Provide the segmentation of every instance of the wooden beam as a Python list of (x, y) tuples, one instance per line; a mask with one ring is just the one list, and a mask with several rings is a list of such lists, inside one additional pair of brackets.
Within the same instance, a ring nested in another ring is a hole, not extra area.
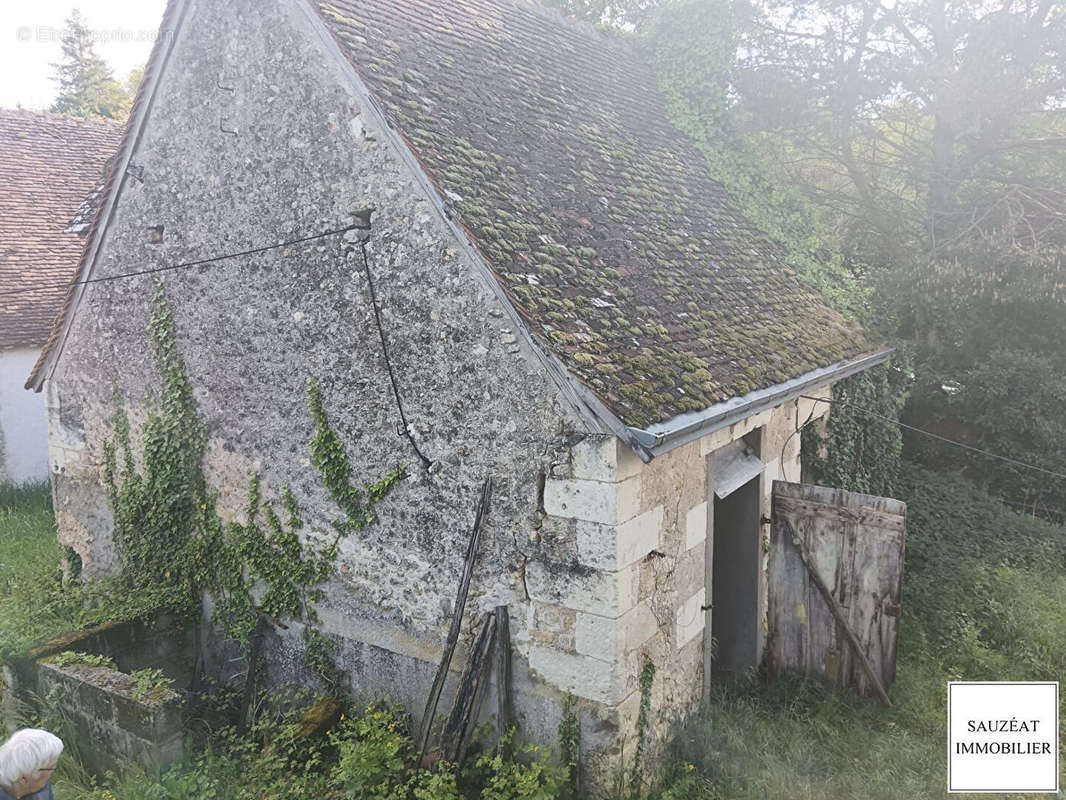
[(440, 696), (458, 640), (474, 565), (476, 560), (482, 527), (487, 514), (492, 485), (491, 477), (485, 479), (466, 553), (464, 570), (459, 585), (451, 625), (442, 657), (424, 712), (419, 739), (419, 757), (416, 763), (420, 763), (425, 755), (432, 726)]
[(509, 729), (514, 718), (512, 695), (511, 660), (509, 626), (509, 614), (507, 606), (497, 606), (495, 610), (496, 622), (496, 652), (497, 700), (497, 720), (500, 736), (504, 735)]
[(442, 758), (454, 765), (461, 762), (476, 723), (483, 693), (492, 662), (492, 649), (495, 642), (496, 619), (494, 613), (485, 616), (461, 679), (453, 706), (445, 724), (442, 734)]

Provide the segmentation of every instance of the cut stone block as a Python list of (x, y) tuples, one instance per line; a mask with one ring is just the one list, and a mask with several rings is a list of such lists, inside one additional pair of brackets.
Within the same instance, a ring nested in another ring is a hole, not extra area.
[(529, 649), (528, 655), (529, 665), (548, 683), (564, 691), (569, 691), (579, 697), (611, 705), (620, 703), (624, 689), (618, 665), (585, 656), (566, 653), (550, 648), (533, 645)]
[(590, 435), (572, 447), (572, 476), (576, 479), (585, 479), (606, 482), (616, 482), (618, 467), (617, 459), (618, 439), (614, 435), (602, 436)]
[(571, 565), (551, 565), (538, 561), (530, 561), (526, 568), (526, 587), (531, 599), (541, 603), (548, 603), (605, 617), (617, 618), (636, 605), (639, 591), (639, 576), (634, 566), (615, 572), (610, 572)]
[(686, 551), (704, 542), (707, 536), (708, 516), (708, 503), (704, 501), (688, 511), (685, 518), (685, 543)]
[(660, 505), (618, 526), (612, 526), (578, 520), (577, 526), (577, 539), (579, 558), (582, 563), (602, 570), (620, 570), (638, 561), (660, 547), (664, 516), (664, 508)]
[(658, 629), (658, 623), (647, 603), (642, 602), (619, 618), (608, 618), (586, 613), (578, 613), (577, 617), (575, 642), (578, 653), (604, 661), (617, 662), (625, 652), (638, 648), (655, 635)]
[(544, 499), (545, 510), (549, 515), (611, 525), (618, 524), (638, 515), (640, 500), (640, 480), (638, 476), (619, 483), (610, 483), (580, 479), (548, 479), (545, 484)]
[(703, 631), (705, 624), (705, 612), (701, 609), (706, 603), (705, 598), (706, 594), (705, 588), (701, 588), (698, 592), (689, 598), (676, 612), (676, 648), (680, 649)]

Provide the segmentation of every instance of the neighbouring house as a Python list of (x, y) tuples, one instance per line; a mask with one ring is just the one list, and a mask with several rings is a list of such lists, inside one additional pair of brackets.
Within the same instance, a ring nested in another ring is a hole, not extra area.
[(122, 128), (115, 123), (24, 110), (0, 109), (0, 482), (44, 481), (49, 475), (45, 406), (42, 398), (22, 390), (48, 336), (68, 285), (75, 273), (84, 243), (78, 217), (83, 203), (103, 179), (105, 162), (116, 151)]
[[(887, 359), (887, 351), (831, 309), (795, 275), (777, 248), (741, 216), (684, 135), (671, 125), (654, 77), (637, 46), (520, 0), (233, 0), (171, 0), (90, 238), (75, 285), (28, 385), (46, 394), (59, 533), (91, 576), (118, 569), (101, 450), (112, 429), (114, 387), (123, 398), (137, 442), (148, 397), (161, 386), (145, 330), (157, 279), (173, 309), (177, 346), (209, 435), (204, 467), (223, 518), (242, 520), (247, 503), (246, 475), (258, 471), (264, 496), (277, 497), (286, 484), (302, 509), (305, 537), (328, 529), (337, 512), (309, 458), (308, 378), (320, 381), (323, 404), (361, 483), (404, 461), (409, 475), (375, 506), (376, 523), (340, 540), (337, 567), (318, 606), (321, 630), (339, 646), (334, 656), (360, 693), (386, 693), (420, 715), (444, 645), (482, 482), (495, 481), (466, 613), (509, 607), (514, 701), (528, 731), (553, 737), (563, 692), (578, 696), (588, 768), (600, 775), (631, 749), (642, 657), (653, 659), (655, 725), (698, 702), (711, 674), (757, 663), (766, 645), (766, 518), (773, 479), (800, 480), (800, 425), (825, 413), (832, 383)], [(268, 658), (274, 679), (299, 675), (300, 625), (289, 625)]]

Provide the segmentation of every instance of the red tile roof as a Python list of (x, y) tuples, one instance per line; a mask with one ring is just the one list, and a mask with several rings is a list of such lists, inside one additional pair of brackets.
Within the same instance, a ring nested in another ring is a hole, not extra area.
[[(111, 121), (86, 119), (22, 110), (0, 109), (0, 348), (45, 344), (66, 290), (55, 286), (73, 279), (85, 241), (75, 233), (63, 232), (76, 217), (83, 202), (102, 182), (106, 162), (117, 149), (122, 127)], [(42, 285), (51, 286), (34, 291), (32, 287)], [(28, 291), (10, 294), (25, 287)]]

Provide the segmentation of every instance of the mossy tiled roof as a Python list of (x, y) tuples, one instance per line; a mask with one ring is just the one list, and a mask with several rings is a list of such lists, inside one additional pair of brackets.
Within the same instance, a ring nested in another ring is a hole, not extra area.
[(741, 216), (689, 141), (670, 122), (654, 76), (635, 45), (517, 0), (311, 0), (340, 45), (478, 247), (532, 332), (626, 424), (643, 426), (759, 389), (873, 349), (859, 328), (850, 325), (797, 279), (776, 248)]

